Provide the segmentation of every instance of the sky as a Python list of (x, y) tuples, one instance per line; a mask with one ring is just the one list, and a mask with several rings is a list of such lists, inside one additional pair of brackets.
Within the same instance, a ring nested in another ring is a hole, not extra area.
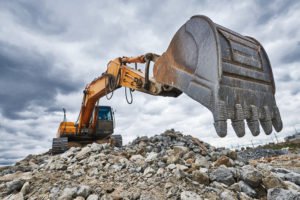
[[(263, 44), (271, 62), (276, 85), (276, 98), (283, 122), (284, 128), (277, 136), (281, 139), (300, 128), (300, 28), (300, 1), (264, 1), (216, 1), (212, 0), (202, 1), (191, 0), (183, 1), (176, 0), (162, 1), (104, 1), (94, 0), (88, 1), (80, 0), (46, 1), (30, 0), (1, 0), (0, 6), (0, 165), (9, 165), (29, 154), (35, 154), (47, 151), (51, 147), (52, 139), (56, 134), (59, 123), (63, 120), (62, 108), (66, 108), (68, 120), (75, 121), (79, 113), (83, 90), (86, 85), (105, 71), (107, 63), (114, 58), (124, 56), (136, 56), (151, 52), (162, 54), (167, 48), (171, 39), (178, 29), (193, 15), (206, 15), (217, 23), (244, 35), (252, 36)], [(124, 87), (114, 92), (113, 98), (109, 101), (104, 98), (100, 99), (100, 104), (113, 106), (115, 112), (116, 126), (115, 133), (122, 135), (126, 144), (138, 136), (159, 134), (170, 128), (192, 135), (215, 146), (235, 147), (239, 145), (246, 145), (270, 142), (274, 141), (274, 134), (267, 136), (263, 133), (254, 138), (248, 130), (245, 137), (239, 139), (230, 128), (226, 138), (219, 138), (214, 130), (212, 114), (202, 105), (183, 94), (179, 98), (156, 97), (136, 92), (133, 93), (133, 104), (128, 105), (125, 98)]]

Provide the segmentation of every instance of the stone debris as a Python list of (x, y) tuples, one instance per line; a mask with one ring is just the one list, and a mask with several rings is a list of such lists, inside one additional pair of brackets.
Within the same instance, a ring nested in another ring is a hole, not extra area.
[(286, 151), (282, 150), (267, 149), (259, 148), (250, 148), (243, 151), (239, 151), (237, 155), (238, 159), (246, 163), (250, 160), (255, 160), (266, 157), (270, 157), (275, 156), (282, 155), (286, 154)]
[[(121, 148), (111, 147), (107, 144), (90, 144), (82, 148), (73, 147), (63, 154), (57, 155), (52, 155), (48, 152), (40, 155), (29, 155), (24, 160), (20, 161), (14, 166), (0, 168), (0, 199), (21, 199), (80, 200), (98, 200), (127, 199), (131, 200), (174, 199), (192, 200), (205, 199), (300, 199), (300, 171), (271, 166), (268, 162), (250, 162), (240, 159), (241, 152), (237, 152), (227, 149), (214, 147), (191, 136), (172, 130), (168, 130), (161, 134), (151, 137), (139, 137), (127, 145)], [(295, 158), (294, 167), (300, 163)]]

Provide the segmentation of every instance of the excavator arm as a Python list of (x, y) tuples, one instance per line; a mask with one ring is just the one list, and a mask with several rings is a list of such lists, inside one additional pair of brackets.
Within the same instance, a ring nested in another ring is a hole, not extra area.
[[(108, 63), (106, 72), (99, 77), (95, 79), (90, 83), (86, 87), (83, 92), (84, 93), (78, 122), (76, 125), (69, 122), (62, 123), (59, 130), (59, 135), (63, 132), (65, 133), (69, 127), (70, 131), (76, 134), (84, 133), (88, 133), (90, 129), (95, 129), (96, 123), (96, 119), (90, 120), (93, 116), (94, 109), (97, 102), (103, 97), (114, 91), (119, 88), (124, 87), (129, 88), (133, 90), (157, 96), (164, 96), (177, 97), (182, 93), (178, 89), (167, 86), (168, 85), (161, 84), (149, 77), (149, 72), (150, 62), (153, 61), (154, 62), (159, 56), (155, 54), (150, 53), (148, 54), (136, 57), (127, 57), (117, 58), (112, 60)], [(145, 63), (147, 72), (144, 72), (135, 68), (128, 66), (131, 63)], [(77, 127), (74, 129), (71, 127)], [(96, 116), (94, 114), (94, 119)]]

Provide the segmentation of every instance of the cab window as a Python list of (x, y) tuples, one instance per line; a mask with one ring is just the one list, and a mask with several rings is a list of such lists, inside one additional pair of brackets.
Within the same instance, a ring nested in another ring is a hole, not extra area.
[(99, 109), (98, 118), (100, 120), (112, 120), (111, 109), (109, 108), (102, 107)]

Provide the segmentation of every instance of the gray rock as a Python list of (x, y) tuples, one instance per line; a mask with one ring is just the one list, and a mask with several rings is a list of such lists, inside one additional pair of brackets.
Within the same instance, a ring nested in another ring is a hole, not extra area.
[(154, 152), (152, 152), (148, 154), (145, 160), (147, 162), (152, 162), (156, 160), (157, 160), (158, 154)]
[(200, 172), (199, 170), (196, 170), (192, 172), (192, 178), (195, 182), (196, 181), (201, 184), (208, 185), (209, 183), (209, 178), (207, 174), (205, 173)]
[(59, 193), (59, 188), (57, 187), (53, 187), (50, 191), (49, 197), (51, 200), (55, 200), (58, 199)]
[(233, 193), (232, 191), (226, 190), (227, 191), (223, 191), (220, 195), (220, 199), (223, 200), (238, 200), (237, 194)]
[(188, 148), (184, 146), (174, 146), (173, 149), (175, 154), (181, 157), (182, 156), (189, 151), (189, 148)]
[(279, 188), (271, 188), (273, 189), (269, 189), (267, 195), (267, 200), (299, 200), (300, 198), (300, 193), (298, 192), (291, 191)]
[(249, 165), (245, 165), (247, 166), (243, 166), (241, 172), (241, 179), (245, 181), (245, 182), (251, 186), (255, 187), (259, 186), (262, 181), (262, 177), (263, 177), (261, 173), (253, 167)]
[(148, 167), (144, 170), (144, 174), (143, 172), (144, 176), (148, 177), (152, 176), (155, 172), (155, 170), (153, 168), (149, 167)]
[(209, 176), (211, 180), (211, 181), (215, 181), (223, 183), (229, 186), (233, 184), (234, 182), (235, 184), (235, 182), (232, 172), (227, 168), (223, 167), (219, 167), (218, 169), (212, 171), (212, 174), (211, 172)]
[(75, 187), (71, 188), (65, 188), (62, 193), (60, 197), (59, 196), (58, 200), (71, 200), (76, 196), (77, 188)]
[(174, 164), (169, 164), (166, 168), (166, 169), (171, 170), (175, 169), (176, 167), (176, 165)]
[(133, 155), (130, 157), (130, 161), (135, 162), (140, 161), (144, 161), (145, 158), (141, 155), (139, 154), (135, 155)]
[(284, 175), (284, 177), (285, 180), (292, 182), (298, 185), (299, 187), (300, 185), (300, 174), (293, 172), (291, 172)]
[(210, 164), (208, 160), (204, 157), (198, 157), (197, 159), (196, 157), (195, 164), (197, 167), (202, 167), (209, 168)]
[(20, 191), (19, 193), (13, 194), (10, 195), (3, 199), (4, 200), (24, 200), (24, 197), (22, 193)]
[(180, 198), (182, 200), (202, 200), (201, 196), (194, 192), (190, 191), (183, 191), (182, 193), (181, 191)]
[(184, 171), (188, 169), (188, 167), (184, 165), (176, 164), (176, 168), (180, 170)]
[(17, 179), (6, 183), (6, 186), (9, 194), (15, 191), (19, 192), (20, 191), (22, 187), (25, 182), (25, 181), (21, 179)]
[(21, 192), (24, 196), (29, 192), (29, 188), (30, 188), (29, 182), (25, 182), (23, 186), (22, 187)]
[(78, 196), (74, 199), (72, 200), (85, 200), (85, 198), (81, 196)]
[(300, 186), (299, 186), (292, 182), (288, 181), (284, 181), (284, 185), (286, 186), (286, 189), (290, 190), (294, 190), (300, 192)]
[(112, 170), (119, 171), (124, 167), (124, 165), (120, 163), (115, 163), (117, 164), (114, 164), (110, 167)]
[(80, 152), (77, 153), (75, 157), (77, 160), (81, 160), (87, 158), (90, 152), (91, 152), (91, 148), (87, 146), (83, 148), (82, 148)]
[(249, 196), (252, 197), (256, 197), (257, 194), (256, 193), (254, 189), (253, 189), (247, 184), (243, 181), (241, 181), (237, 184), (239, 184), (240, 190), (240, 191), (245, 193)]
[(263, 177), (262, 181), (264, 186), (265, 186), (266, 189), (277, 188), (284, 188), (284, 184), (282, 180), (279, 178), (271, 174), (268, 175), (264, 177)]
[(179, 180), (184, 178), (185, 177), (185, 173), (181, 170), (179, 169), (175, 169), (174, 172), (175, 177)]
[(81, 196), (85, 198), (90, 194), (91, 190), (91, 188), (89, 186), (85, 185), (80, 185), (78, 188), (77, 193), (76, 191), (77, 196)]
[(98, 195), (94, 194), (91, 194), (91, 196), (90, 194), (86, 200), (99, 200), (99, 199)]
[(108, 194), (104, 194), (106, 195), (101, 196), (100, 200), (114, 200), (112, 196)]
[(102, 144), (94, 143), (93, 143), (90, 148), (91, 148), (91, 151), (96, 152), (100, 152), (101, 151), (103, 147)]

